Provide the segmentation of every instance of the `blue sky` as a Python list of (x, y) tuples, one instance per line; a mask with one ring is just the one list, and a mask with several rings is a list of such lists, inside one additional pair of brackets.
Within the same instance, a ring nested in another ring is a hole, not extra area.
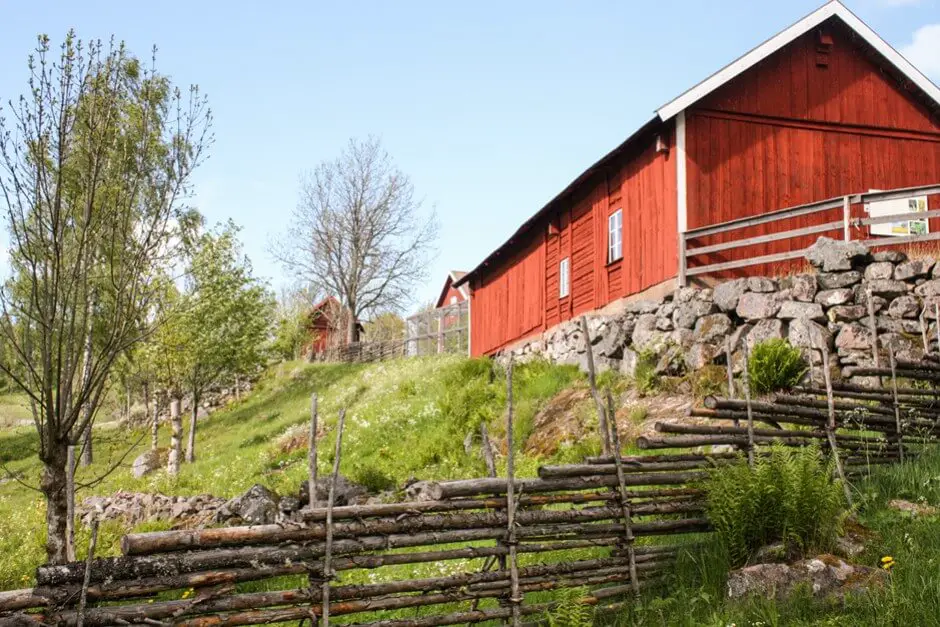
[[(162, 1), (158, 3), (0, 0), (0, 97), (5, 101), (23, 91), (27, 82), (25, 59), (40, 31), (59, 41), (70, 26), (84, 39), (115, 35), (141, 56), (155, 43), (159, 48), (158, 68), (180, 84), (198, 83), (212, 101), (216, 139), (211, 158), (196, 175), (197, 206), (214, 222), (231, 218), (243, 227), (243, 241), (257, 272), (277, 288), (288, 279), (266, 251), (269, 239), (284, 229), (297, 200), (300, 174), (341, 151), (349, 138), (377, 134), (428, 206), (436, 208), (441, 224), (439, 249), (429, 282), (416, 292), (416, 302), (434, 298), (449, 269), (470, 269), (583, 170), (651, 117), (655, 108), (820, 5), (820, 0), (786, 0), (534, 1), (256, 2)], [(940, 0), (853, 0), (845, 4), (936, 81), (940, 80)]]

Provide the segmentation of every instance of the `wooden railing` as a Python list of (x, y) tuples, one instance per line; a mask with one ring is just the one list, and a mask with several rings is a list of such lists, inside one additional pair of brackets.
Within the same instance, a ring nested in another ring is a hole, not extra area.
[[(776, 253), (750, 256), (700, 265), (692, 265), (694, 258), (709, 254), (724, 253), (734, 250), (784, 240), (788, 240), (835, 231), (842, 231), (842, 239), (849, 241), (853, 239), (853, 230), (874, 225), (911, 220), (920, 220), (940, 217), (940, 210), (921, 211), (880, 217), (853, 217), (853, 206), (881, 201), (909, 199), (940, 194), (940, 184), (934, 185), (848, 195), (784, 209), (751, 217), (741, 218), (689, 230), (679, 235), (679, 268), (678, 277), (680, 285), (685, 286), (690, 277), (710, 274), (764, 264), (775, 263), (803, 258), (807, 248), (800, 246)], [(817, 216), (842, 208), (842, 219), (822, 221), (818, 224), (783, 230), (779, 232), (739, 238), (717, 243), (690, 247), (696, 240), (722, 234), (731, 233), (766, 224), (782, 222), (804, 216)], [(862, 237), (854, 237), (870, 246), (888, 246), (940, 240), (940, 232), (901, 236), (872, 237), (865, 231)]]

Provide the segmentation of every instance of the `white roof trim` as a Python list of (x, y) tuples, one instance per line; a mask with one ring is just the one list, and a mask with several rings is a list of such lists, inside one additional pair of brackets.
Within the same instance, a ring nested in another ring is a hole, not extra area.
[[(468, 292), (468, 286), (466, 282), (455, 288), (463, 295), (464, 299), (469, 300), (470, 296)], [(458, 279), (455, 275), (455, 271), (451, 271), (448, 273), (451, 280), (452, 284), (456, 283)]]
[(831, 17), (837, 16), (940, 106), (940, 89), (898, 52), (838, 0), (833, 0), (752, 50), (657, 110), (657, 114), (664, 121), (669, 120), (720, 87)]

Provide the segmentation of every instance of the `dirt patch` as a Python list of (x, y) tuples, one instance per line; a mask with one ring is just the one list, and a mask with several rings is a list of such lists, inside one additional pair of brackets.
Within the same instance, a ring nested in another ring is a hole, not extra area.
[(616, 411), (617, 423), (623, 444), (631, 443), (641, 436), (649, 436), (658, 434), (654, 427), (657, 422), (672, 423), (695, 423), (699, 419), (691, 418), (687, 415), (692, 403), (690, 397), (686, 394), (661, 393), (654, 396), (642, 396), (632, 389), (625, 392), (620, 399), (620, 404)]
[(533, 432), (526, 442), (525, 453), (531, 455), (552, 456), (563, 442), (576, 442), (584, 436), (586, 429), (585, 420), (587, 408), (593, 404), (588, 388), (569, 388), (560, 392), (550, 400), (546, 404), (536, 415), (533, 422)]

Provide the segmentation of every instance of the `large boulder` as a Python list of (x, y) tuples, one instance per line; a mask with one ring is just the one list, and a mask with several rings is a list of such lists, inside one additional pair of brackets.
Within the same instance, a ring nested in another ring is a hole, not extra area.
[(928, 276), (935, 265), (934, 259), (925, 258), (912, 260), (899, 264), (895, 269), (894, 278), (898, 280), (908, 280)]
[(792, 298), (797, 301), (808, 302), (813, 302), (818, 290), (818, 282), (815, 274), (804, 273), (791, 276), (788, 282)]
[(683, 353), (683, 356), (687, 369), (694, 372), (700, 370), (706, 366), (710, 365), (714, 359), (723, 353), (723, 349), (719, 344), (700, 343), (696, 343), (688, 350)]
[(624, 311), (627, 313), (640, 314), (649, 314), (657, 311), (661, 303), (659, 301), (647, 300), (638, 300), (627, 302), (624, 306)]
[(857, 323), (843, 325), (836, 338), (835, 343), (837, 349), (841, 352), (865, 351), (871, 349), (871, 335), (868, 329), (862, 325)]
[(854, 565), (832, 555), (823, 555), (816, 558), (801, 560), (792, 564), (770, 563), (752, 565), (730, 572), (727, 582), (727, 593), (729, 598), (738, 599), (754, 596), (770, 599), (785, 600), (798, 589), (807, 590), (814, 596), (820, 598), (830, 597), (841, 598), (853, 593), (862, 593), (870, 587), (883, 585), (887, 573), (874, 567)]
[(720, 284), (715, 287), (713, 293), (714, 302), (722, 311), (726, 312), (735, 311), (741, 296), (748, 291), (748, 279), (734, 279)]
[(279, 509), (279, 498), (277, 494), (260, 484), (256, 484), (243, 494), (228, 501), (220, 510), (218, 514), (221, 520), (236, 517), (249, 524), (270, 524), (276, 521)]
[(684, 302), (680, 302), (676, 307), (672, 317), (672, 321), (676, 327), (681, 328), (692, 329), (699, 318), (707, 315), (715, 311), (715, 306), (712, 302), (696, 299)]
[(771, 279), (763, 277), (750, 277), (747, 281), (748, 289), (753, 292), (763, 293), (774, 292), (777, 288), (776, 282)]
[(846, 304), (852, 302), (854, 298), (854, 291), (849, 288), (825, 289), (818, 292), (815, 297), (815, 301), (826, 308)]
[(812, 246), (807, 249), (806, 258), (813, 266), (825, 272), (832, 272), (849, 270), (867, 260), (870, 256), (869, 250), (862, 242), (834, 240), (826, 237), (821, 237)]
[(650, 350), (657, 353), (663, 349), (666, 343), (666, 333), (657, 329), (657, 316), (653, 314), (643, 314), (638, 318), (632, 334), (631, 341), (633, 348), (638, 351)]
[(865, 279), (871, 281), (885, 279), (892, 279), (895, 271), (895, 265), (889, 262), (886, 261), (882, 262), (875, 262), (870, 264), (865, 268), (864, 275)]
[(788, 335), (788, 342), (795, 347), (817, 349), (823, 346), (827, 348), (831, 347), (832, 335), (827, 328), (809, 319), (801, 318), (790, 321)]
[(759, 293), (749, 292), (742, 295), (739, 300), (737, 305), (736, 312), (739, 317), (749, 320), (757, 320), (771, 318), (775, 316), (780, 308), (780, 303), (776, 294), (772, 293)]
[(904, 282), (891, 279), (878, 279), (867, 282), (867, 288), (875, 295), (880, 296), (889, 300), (908, 293), (911, 289), (910, 285)]
[(867, 308), (863, 305), (839, 305), (830, 308), (828, 311), (828, 317), (831, 322), (848, 322), (860, 320), (867, 315)]
[(785, 323), (778, 319), (763, 319), (756, 322), (747, 332), (746, 340), (749, 350), (758, 344), (773, 339), (782, 339), (786, 337), (787, 327)]
[(169, 450), (165, 448), (159, 448), (146, 451), (135, 459), (132, 465), (132, 475), (136, 478), (140, 478), (157, 470), (164, 467), (167, 463)]
[(800, 319), (817, 320), (826, 320), (821, 304), (795, 301), (786, 301), (781, 304), (776, 317), (786, 320)]
[(917, 318), (920, 312), (920, 304), (917, 298), (912, 295), (905, 295), (894, 299), (890, 304), (888, 308), (888, 315), (895, 318)]
[[(338, 474), (334, 496), (334, 504), (339, 506), (363, 504), (368, 495), (368, 491), (365, 487), (350, 480), (343, 475)], [(331, 476), (317, 478), (317, 498), (325, 505), (330, 488)], [(302, 480), (297, 497), (301, 507), (307, 506), (309, 502), (309, 484), (308, 480)]]
[(847, 287), (854, 285), (862, 280), (862, 273), (856, 270), (849, 270), (851, 271), (828, 273), (822, 273), (816, 276), (821, 289), (833, 289)]
[[(940, 279), (934, 279), (917, 286), (914, 291), (918, 295), (927, 298), (932, 298), (940, 295)], [(937, 268), (940, 268), (939, 264)]]
[(730, 318), (726, 314), (716, 313), (699, 318), (695, 326), (694, 335), (695, 340), (701, 342), (712, 343), (722, 341), (732, 330), (733, 324)]

